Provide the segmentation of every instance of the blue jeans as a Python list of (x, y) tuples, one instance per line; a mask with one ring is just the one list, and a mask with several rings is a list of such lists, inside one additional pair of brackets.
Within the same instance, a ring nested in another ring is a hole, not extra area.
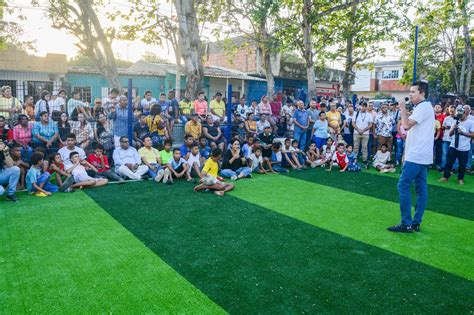
[(155, 172), (149, 168), (148, 170), (148, 174), (151, 178), (155, 178), (156, 177), (159, 170), (162, 169), (162, 166), (157, 163), (150, 163), (150, 165), (157, 167), (157, 171)]
[(284, 173), (288, 172), (287, 171), (286, 169), (282, 167), (281, 163), (277, 163), (279, 164), (273, 164), (272, 167), (275, 172)]
[[(449, 141), (443, 141), (442, 148), (442, 156), (441, 167), (444, 171), (445, 165), (446, 167), (447, 158), (449, 147), (451, 142)], [(452, 170), (453, 169), (457, 169), (458, 167), (458, 162), (457, 159), (454, 163)]]
[[(368, 148), (368, 156), (367, 160), (370, 161), (373, 153), (376, 153), (371, 149), (374, 147), (374, 143), (376, 140), (373, 134), (371, 134), (369, 135)], [(376, 145), (375, 146), (376, 148)]]
[(471, 170), (472, 166), (472, 158), (473, 150), (474, 146), (472, 142), (471, 141), (471, 145), (470, 150), (468, 154), (468, 158), (467, 162), (466, 167), (467, 170)]
[(5, 190), (2, 185), (8, 185), (6, 192), (7, 192), (7, 195), (12, 195), (15, 193), (16, 189), (20, 176), (20, 168), (16, 166), (12, 166), (12, 167), (0, 169), (0, 197), (5, 191)]
[(397, 162), (401, 164), (405, 141), (401, 138), (396, 138), (396, 153), (395, 158)]
[[(413, 162), (405, 161), (399, 181), (397, 186), (399, 194), (401, 217), (401, 223), (405, 225), (417, 224), (421, 224), (423, 215), (427, 204), (428, 193), (427, 192), (427, 174), (429, 165), (418, 164)], [(411, 196), (410, 187), (413, 182), (415, 182), (416, 200), (415, 213), (412, 221), (411, 210)]]
[[(54, 193), (54, 192), (58, 192), (59, 190), (58, 186), (53, 184), (49, 182), (50, 176), (51, 175), (47, 172), (45, 172), (39, 176), (36, 182), (37, 185), (39, 186), (43, 184), (44, 183), (43, 187), (42, 188), (46, 191)], [(31, 192), (37, 192), (37, 191), (33, 186)]]
[(353, 135), (349, 133), (349, 134), (344, 133), (343, 136), (343, 138), (347, 145), (349, 145), (353, 146)]
[(298, 141), (298, 145), (299, 149), (303, 151), (305, 150), (306, 140), (307, 131), (297, 127), (295, 127), (294, 132), (294, 139)]
[(245, 177), (251, 174), (252, 170), (248, 167), (241, 167), (234, 171), (230, 169), (224, 169), (220, 171), (220, 175), (223, 177), (225, 177), (229, 178), (235, 176), (239, 176), (237, 175), (243, 174), (244, 176)]
[(25, 147), (27, 148), (22, 147), (21, 150), (21, 159), (25, 162), (29, 163), (32, 153), (32, 148), (29, 146)]

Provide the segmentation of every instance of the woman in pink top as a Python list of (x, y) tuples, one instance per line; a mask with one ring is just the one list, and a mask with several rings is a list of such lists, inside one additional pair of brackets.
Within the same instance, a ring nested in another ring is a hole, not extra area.
[(259, 115), (264, 114), (266, 114), (269, 119), (268, 120), (273, 126), (275, 123), (274, 119), (270, 116), (272, 116), (272, 110), (271, 106), (268, 101), (268, 99), (266, 95), (262, 96), (260, 104), (258, 105), (258, 109)]
[(22, 114), (18, 116), (18, 123), (13, 129), (13, 140), (18, 144), (22, 146), (21, 153), (21, 157), (24, 162), (29, 162), (32, 153), (32, 149), (30, 145), (32, 140), (32, 126), (29, 122), (28, 116)]

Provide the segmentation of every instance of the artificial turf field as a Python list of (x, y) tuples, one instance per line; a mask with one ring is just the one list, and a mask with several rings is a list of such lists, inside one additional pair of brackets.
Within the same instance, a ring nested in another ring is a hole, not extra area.
[(386, 227), (399, 221), (398, 195), (396, 188), (398, 174), (378, 174), (372, 170), (356, 173), (325, 172), (322, 168), (283, 175), (264, 175), (236, 182), (236, 189), (224, 197), (192, 192), (192, 184), (181, 182), (168, 186), (149, 181), (136, 182), (41, 198), (20, 194), (20, 204), (0, 202), (0, 313), (6, 314), (41, 313), (49, 314), (156, 313), (272, 313), (422, 313), (473, 314), (474, 308), (474, 177), (467, 176), (465, 186), (456, 185), (454, 177), (448, 184), (438, 184), (439, 173), (432, 171), (429, 176), (429, 200), (421, 233), (395, 234), (386, 231)]

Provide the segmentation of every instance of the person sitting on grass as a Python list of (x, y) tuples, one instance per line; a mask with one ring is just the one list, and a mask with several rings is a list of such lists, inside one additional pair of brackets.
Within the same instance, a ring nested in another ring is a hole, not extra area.
[(129, 145), (129, 140), (127, 136), (123, 136), (119, 138), (120, 146), (114, 150), (113, 155), (113, 161), (114, 159), (116, 173), (126, 178), (129, 178), (135, 180), (140, 180), (148, 171), (148, 167), (141, 164), (142, 162), (137, 150)]
[(231, 142), (231, 148), (227, 150), (224, 155), (222, 165), (222, 169), (220, 173), (222, 177), (226, 177), (232, 180), (237, 180), (246, 177), (251, 177), (251, 169), (246, 166), (247, 161), (244, 154), (240, 148), (240, 140), (236, 138)]
[(247, 142), (242, 146), (242, 150), (246, 159), (249, 159), (253, 151), (253, 148), (255, 143), (255, 139), (253, 135), (249, 135), (247, 138)]
[(54, 192), (59, 192), (59, 187), (49, 182), (50, 177), (50, 173), (46, 172), (43, 172), (43, 166), (44, 154), (38, 152), (34, 152), (31, 156), (30, 160), (31, 166), (27, 173), (26, 178), (26, 186), (29, 193), (34, 194), (39, 197), (43, 197), (50, 196)]
[[(165, 170), (162, 166), (162, 161), (160, 157), (160, 152), (153, 147), (153, 142), (151, 136), (145, 136), (142, 143), (143, 147), (138, 150), (140, 156), (143, 164), (148, 167), (148, 176), (158, 182), (162, 180), (164, 176)], [(168, 174), (169, 176), (169, 169)]]
[(51, 181), (59, 186), (59, 192), (71, 192), (73, 188), (69, 188), (74, 184), (74, 179), (72, 175), (66, 171), (60, 154), (58, 152), (50, 155), (49, 160), (49, 166), (48, 171), (51, 176)]
[(173, 152), (171, 151), (172, 145), (172, 141), (168, 139), (164, 141), (164, 145), (163, 150), (160, 151), (160, 157), (162, 165), (166, 168), (167, 164), (172, 160), (173, 156)]
[(205, 136), (201, 136), (199, 139), (199, 151), (201, 159), (201, 164), (203, 165), (208, 158), (209, 158), (211, 153), (211, 149), (209, 145), (208, 144), (207, 139)]
[(171, 173), (171, 176), (167, 182), (163, 181), (164, 183), (173, 184), (175, 179), (186, 177), (188, 182), (194, 182), (193, 178), (191, 177), (189, 172), (188, 171), (190, 167), (189, 166), (186, 161), (186, 160), (181, 157), (181, 152), (179, 148), (175, 148), (173, 151), (173, 158), (169, 162), (167, 166)]
[(306, 157), (307, 159), (305, 152), (299, 148), (299, 144), (297, 140), (295, 138), (293, 141), (292, 139), (291, 145), (294, 150), (294, 155), (296, 159), (304, 170), (305, 169), (308, 167), (304, 164), (306, 164)]
[(396, 171), (396, 170), (392, 164), (388, 164), (388, 163), (390, 159), (390, 150), (389, 152), (386, 144), (382, 144), (379, 151), (377, 151), (377, 152), (373, 158), (373, 166), (382, 173), (390, 172), (392, 173)]
[(264, 163), (266, 162), (266, 164), (269, 168), (270, 172), (275, 173), (289, 173), (289, 170), (285, 169), (282, 165), (282, 159), (281, 144), (277, 142), (272, 144), (272, 150), (271, 154), (272, 154), (270, 159), (266, 158), (266, 160), (264, 158)]
[(263, 159), (261, 149), (257, 147), (250, 157), (250, 167), (252, 171), (253, 172), (262, 174), (266, 174), (269, 172), (264, 168), (263, 163)]
[(328, 146), (323, 150), (321, 150), (320, 158), (315, 162), (316, 164), (316, 166), (320, 166), (324, 168), (324, 167), (329, 166), (332, 162), (332, 158), (334, 154), (332, 151), (330, 146)]
[(203, 168), (201, 173), (203, 177), (200, 181), (201, 183), (193, 188), (195, 192), (201, 191), (212, 190), (215, 194), (222, 197), (225, 193), (234, 189), (234, 184), (222, 182), (217, 179), (219, 170), (219, 165), (218, 163), (221, 158), (222, 152), (221, 148), (214, 148), (211, 153), (211, 156), (207, 160)]
[(330, 163), (330, 168), (326, 170), (331, 172), (333, 164), (338, 164), (336, 165), (340, 168), (340, 172), (345, 172), (348, 167), (349, 163), (349, 161), (345, 152), (345, 146), (342, 142), (337, 145), (337, 149), (332, 158), (332, 163)]
[(281, 150), (282, 156), (282, 166), (287, 167), (287, 166), (291, 166), (293, 170), (298, 170), (298, 171), (302, 169), (302, 165), (300, 164), (294, 148), (292, 147), (290, 138), (286, 138), (284, 142), (284, 144)]
[(27, 172), (29, 168), (29, 164), (23, 161), (22, 158), (22, 148), (24, 148), (20, 145), (16, 144), (14, 145), (13, 145), (10, 151), (11, 153), (11, 157), (13, 162), (13, 166), (16, 166), (20, 168), (20, 178), (17, 186), (17, 190), (21, 190), (25, 189), (25, 177)]
[(104, 147), (100, 144), (94, 144), (94, 153), (88, 156), (87, 161), (98, 170), (97, 177), (104, 178), (111, 180), (116, 181), (120, 184), (126, 183), (124, 179), (112, 170), (110, 169), (110, 165), (107, 157), (104, 153)]
[(312, 142), (309, 146), (307, 151), (306, 154), (307, 160), (306, 158), (306, 163), (312, 167), (313, 168), (315, 168), (317, 166), (316, 162), (319, 158), (319, 155), (316, 143)]
[(108, 179), (102, 178), (94, 178), (89, 176), (86, 170), (86, 167), (91, 169), (93, 169), (97, 174), (98, 170), (86, 160), (81, 160), (78, 152), (72, 152), (70, 155), (70, 159), (73, 165), (67, 172), (71, 172), (75, 182), (72, 188), (77, 188), (81, 189), (87, 187), (97, 187), (106, 185), (108, 183)]
[(330, 148), (332, 154), (333, 153), (336, 151), (336, 144), (332, 138), (330, 137), (329, 136), (326, 140), (326, 144), (322, 146), (322, 148), (321, 152), (326, 152), (327, 150), (325, 149)]
[(181, 155), (186, 161), (192, 148), (193, 142), (194, 144), (194, 139), (192, 135), (187, 134), (184, 138), (184, 142), (180, 147)]
[(202, 178), (201, 171), (201, 167), (202, 163), (201, 162), (201, 158), (199, 150), (199, 146), (197, 142), (194, 142), (191, 147), (191, 150), (186, 161), (189, 166), (188, 172), (189, 172), (192, 177), (194, 175), (200, 177), (198, 178)]
[(347, 145), (346, 147), (346, 151), (347, 157), (349, 161), (349, 165), (348, 166), (347, 171), (352, 172), (359, 172), (361, 169), (361, 167), (357, 161), (357, 157), (354, 151), (353, 150), (353, 146), (351, 145)]

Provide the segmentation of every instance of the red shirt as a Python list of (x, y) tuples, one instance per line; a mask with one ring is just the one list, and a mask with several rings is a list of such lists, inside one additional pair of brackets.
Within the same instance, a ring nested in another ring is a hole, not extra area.
[[(55, 163), (53, 164), (57, 166), (58, 166), (61, 171), (64, 171), (64, 165), (65, 164), (61, 163), (59, 165)], [(54, 170), (50, 168), (49, 167), (48, 171), (51, 175), (52, 174), (56, 171)]]
[[(441, 126), (443, 126), (443, 123), (446, 117), (447, 116), (443, 113), (439, 114), (435, 114), (435, 119), (439, 121)], [(443, 130), (441, 127), (441, 130), (440, 135), (438, 139), (442, 139), (443, 137)]]
[(277, 101), (278, 102), (272, 102), (274, 101), (270, 102), (271, 112), (272, 110), (272, 115), (276, 117), (280, 117), (281, 108), (282, 108), (281, 102)]
[(99, 173), (104, 172), (110, 169), (109, 162), (108, 164), (108, 159), (106, 155), (103, 155), (103, 166), (101, 159), (94, 154), (92, 154), (88, 156), (87, 161), (97, 169)]
[(11, 129), (3, 128), (1, 129), (0, 130), (0, 135), (1, 141), (9, 141), (13, 139), (13, 133)]
[(335, 161), (341, 169), (344, 169), (346, 166), (348, 162), (348, 159), (346, 153), (341, 154), (337, 151), (336, 151), (333, 158), (333, 161)]

